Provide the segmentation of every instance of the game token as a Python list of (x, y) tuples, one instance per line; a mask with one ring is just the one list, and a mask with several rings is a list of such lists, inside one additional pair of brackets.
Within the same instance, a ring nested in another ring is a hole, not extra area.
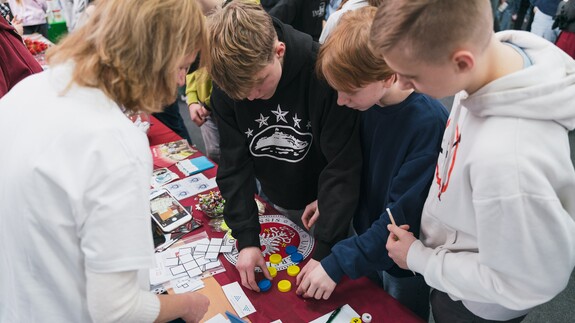
[(277, 273), (277, 269), (274, 267), (268, 267), (268, 270), (272, 278), (275, 277), (276, 277)]
[(269, 256), (269, 259), (270, 263), (275, 264), (279, 264), (281, 262), (282, 258), (283, 257), (279, 254), (273, 254)]
[(296, 265), (292, 265), (287, 268), (287, 272), (289, 276), (297, 276), (300, 271), (300, 268)]
[(365, 313), (361, 315), (362, 322), (367, 323), (371, 323), (372, 319), (372, 318), (371, 314), (367, 313)]
[(294, 263), (298, 263), (302, 261), (303, 259), (303, 255), (300, 253), (296, 252), (296, 253), (290, 255), (291, 259)]
[(292, 245), (288, 245), (285, 249), (285, 252), (289, 255), (291, 255), (297, 252), (297, 247)]
[(262, 280), (258, 282), (258, 287), (259, 287), (261, 292), (265, 292), (268, 291), (271, 287), (271, 281), (267, 279), (262, 279)]
[(288, 292), (290, 291), (292, 286), (291, 287), (291, 282), (287, 280), (281, 280), (280, 282), (279, 280), (277, 287), (278, 285), (278, 290), (281, 292)]
[(362, 322), (361, 318), (357, 317), (355, 317), (351, 319), (350, 322), (351, 323), (362, 323)]
[[(288, 266), (294, 264), (287, 253), (284, 251), (286, 247), (292, 245), (297, 247), (297, 252), (301, 253), (304, 260), (310, 255), (314, 247), (314, 238), (307, 232), (289, 219), (282, 215), (267, 215), (258, 216), (261, 228), (260, 237), (261, 249), (263, 257), (270, 263), (269, 256), (276, 253), (283, 257), (278, 264), (274, 264), (268, 263), (267, 266), (273, 266), (279, 271), (286, 270)], [(234, 245), (232, 252), (223, 254), (225, 259), (236, 267), (239, 254), (237, 247), (237, 240), (227, 234), (224, 237), (224, 241), (223, 245)], [(256, 267), (256, 271), (261, 271), (260, 267)]]

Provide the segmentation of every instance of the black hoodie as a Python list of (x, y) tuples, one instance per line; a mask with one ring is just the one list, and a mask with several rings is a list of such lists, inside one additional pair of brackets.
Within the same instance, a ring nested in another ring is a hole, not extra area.
[(309, 35), (300, 32), (274, 18), (273, 22), (280, 41), (285, 43), (286, 48), (280, 81), (274, 94), (269, 100), (233, 101), (215, 83), (211, 98), (212, 105), (220, 135), (221, 158), (217, 176), (217, 183), (226, 201), (225, 219), (238, 243), (238, 250), (250, 246), (260, 246), (259, 236), (260, 230), (256, 205), (254, 201), (255, 177), (260, 181), (264, 192), (273, 203), (284, 208), (293, 210), (304, 209), (307, 204), (317, 199), (321, 214), (314, 229), (316, 244), (313, 259), (320, 260), (328, 254), (331, 246), (347, 236), (349, 225), (357, 204), (362, 160), (359, 139), (359, 115), (356, 111), (337, 105), (337, 93), (324, 82), (318, 80), (314, 72), (314, 67), (319, 46)]
[(318, 41), (322, 31), (325, 14), (328, 1), (326, 0), (279, 0), (272, 8), (268, 9), (270, 15), (277, 18), (281, 21), (294, 27), (295, 29), (311, 35), (314, 40)]

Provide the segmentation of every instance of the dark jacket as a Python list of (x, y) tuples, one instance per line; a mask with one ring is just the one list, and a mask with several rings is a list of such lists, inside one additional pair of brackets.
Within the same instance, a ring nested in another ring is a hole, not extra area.
[(363, 276), (371, 272), (384, 270), (395, 277), (412, 276), (412, 272), (400, 269), (387, 254), (386, 245), (389, 233), (386, 225), (391, 223), (385, 208), (390, 208), (397, 225), (408, 224), (415, 235), (419, 235), (422, 210), (426, 199), (433, 176), (448, 115), (447, 111), (440, 102), (422, 94), (412, 93), (406, 100), (396, 105), (384, 107), (375, 106), (362, 113), (361, 140), (364, 162), (358, 211), (354, 218), (354, 227), (358, 235), (340, 242), (332, 248), (332, 254), (324, 258), (321, 262), (323, 268), (334, 281), (338, 282), (344, 274), (353, 279)]
[(325, 14), (328, 1), (326, 0), (280, 0), (268, 11), (270, 15), (277, 18), (283, 22), (292, 26), (296, 29), (312, 36), (314, 41), (318, 41), (322, 31)]
[(536, 7), (542, 12), (547, 15), (552, 17), (556, 14), (559, 3), (563, 0), (530, 0), (533, 6)]
[(319, 260), (329, 253), (329, 249), (338, 241), (346, 237), (357, 202), (362, 162), (359, 138), (359, 116), (357, 112), (337, 105), (337, 93), (316, 77), (314, 67), (319, 46), (312, 38), (273, 18), (278, 37), (286, 46), (281, 78), (275, 93), (269, 100), (233, 101), (215, 83), (211, 98), (212, 107), (220, 135), (221, 158), (217, 176), (217, 183), (226, 201), (224, 214), (226, 222), (237, 239), (239, 249), (249, 246), (260, 246), (259, 236), (260, 230), (256, 205), (254, 199), (256, 177), (260, 181), (263, 191), (273, 203), (286, 209), (299, 210), (317, 198), (321, 214), (315, 227), (316, 246), (313, 257)]
[(566, 2), (562, 1), (558, 8), (557, 13), (555, 17), (555, 21), (552, 28), (558, 28), (563, 31), (575, 32), (575, 0), (570, 0)]
[(41, 72), (42, 68), (25, 46), (20, 36), (8, 22), (4, 18), (0, 18), (0, 97), (4, 96), (13, 86), (26, 77), (35, 73)]

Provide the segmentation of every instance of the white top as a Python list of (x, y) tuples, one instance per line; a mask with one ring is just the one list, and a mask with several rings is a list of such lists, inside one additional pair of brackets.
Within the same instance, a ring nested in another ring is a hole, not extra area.
[(342, 8), (332, 13), (329, 17), (325, 24), (319, 39), (319, 43), (323, 44), (329, 35), (337, 25), (342, 15), (346, 12), (351, 10), (355, 10), (369, 5), (368, 1), (364, 0), (350, 0), (344, 4)]
[(409, 249), (407, 260), (409, 268), (423, 274), (427, 283), (432, 287), (447, 292), (453, 300), (461, 300), (470, 311), (483, 318), (493, 320), (505, 320), (522, 315), (534, 307), (550, 300), (565, 288), (575, 264), (575, 172), (570, 157), (568, 130), (575, 128), (575, 61), (559, 49), (541, 38), (527, 32), (507, 31), (495, 34), (498, 38), (512, 43), (523, 49), (534, 65), (491, 82), (470, 96), (462, 92), (456, 96), (443, 141), (436, 174), (423, 210), (420, 241), (416, 241)]
[(59, 95), (70, 79), (72, 64), (67, 64), (29, 77), (20, 82), (0, 100), (0, 146), (2, 150), (0, 161), (0, 273), (0, 322), (90, 322), (86, 286), (86, 271), (103, 274), (148, 269), (153, 265), (153, 246), (149, 210), (149, 187), (152, 165), (147, 137), (124, 116), (119, 107), (99, 90), (74, 86), (64, 95)]

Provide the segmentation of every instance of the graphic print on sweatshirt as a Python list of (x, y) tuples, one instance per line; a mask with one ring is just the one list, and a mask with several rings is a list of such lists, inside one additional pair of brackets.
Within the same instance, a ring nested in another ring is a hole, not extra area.
[[(448, 138), (450, 139), (446, 141), (446, 137), (443, 138), (442, 146), (436, 167), (436, 171), (435, 178), (436, 182), (439, 187), (438, 192), (438, 199), (441, 200), (441, 196), (448, 188), (452, 172), (457, 158), (457, 153), (461, 140), (461, 135), (459, 125), (455, 123), (453, 133)], [(448, 129), (452, 119), (448, 119), (446, 128), (447, 127)], [(440, 166), (440, 160), (444, 160)], [(457, 118), (458, 114), (456, 114)]]
[(271, 115), (265, 115), (261, 113), (258, 118), (254, 120), (254, 129), (249, 128), (244, 132), (250, 141), (249, 148), (252, 155), (258, 157), (268, 157), (293, 163), (299, 162), (306, 156), (310, 149), (313, 138), (311, 131), (311, 122), (302, 120), (298, 115), (287, 110), (282, 110), (279, 104), (276, 110), (271, 109)]

